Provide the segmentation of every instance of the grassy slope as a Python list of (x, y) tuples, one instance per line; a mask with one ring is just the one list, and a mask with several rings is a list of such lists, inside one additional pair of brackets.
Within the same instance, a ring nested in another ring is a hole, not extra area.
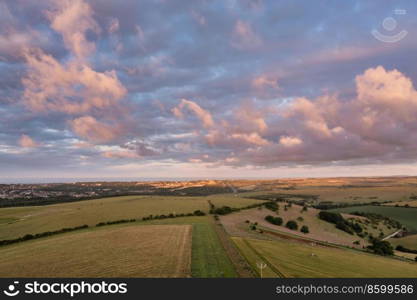
[(66, 234), (17, 244), (0, 248), (0, 277), (185, 277), (190, 276), (191, 234), (191, 226), (181, 225), (160, 226), (156, 225), (143, 226), (115, 226)]
[[(135, 218), (139, 218), (152, 214), (189, 213), (199, 209), (207, 212), (209, 208), (207, 197), (141, 196), (124, 196), (76, 202), (44, 206), (28, 207), (4, 208), (0, 208), (0, 240), (19, 237), (24, 235), (59, 229), (66, 227), (72, 227), (85, 224), (90, 225), (94, 225), (100, 222), (122, 219)], [(213, 201), (234, 207), (240, 207), (255, 203), (260, 203), (256, 200), (242, 199), (238, 197), (232, 197), (225, 195), (209, 196)]]
[[(270, 241), (250, 239), (246, 239), (250, 246), (255, 249), (261, 256), (248, 256), (252, 265), (256, 264), (256, 261), (261, 260), (267, 262), (282, 273), (287, 277), (309, 277), (307, 278), (332, 277), (417, 277), (417, 264), (412, 262), (406, 262), (351, 250), (314, 246), (286, 241)], [(243, 253), (248, 250), (242, 238), (234, 238), (234, 240)], [(277, 274), (271, 274), (273, 278)], [(311, 256), (312, 252), (316, 256)]]
[[(240, 212), (220, 217), (222, 223), (230, 235), (235, 236), (243, 236), (248, 237), (253, 236), (253, 232), (248, 230), (249, 226), (245, 221), (256, 222), (260, 225), (271, 229), (313, 239), (332, 243), (361, 248), (369, 243), (364, 239), (356, 235), (351, 235), (336, 228), (334, 224), (329, 223), (319, 219), (318, 216), (319, 210), (310, 207), (307, 212), (301, 212), (302, 207), (297, 205), (293, 205), (285, 212), (283, 203), (279, 203), (280, 208), (278, 216), (284, 219), (284, 223), (290, 220), (296, 220), (300, 229), (302, 225), (308, 225), (310, 233), (305, 235), (299, 231), (294, 231), (289, 229), (284, 226), (278, 226), (270, 224), (264, 220), (265, 216), (270, 215), (276, 216), (276, 213), (264, 208), (260, 210), (256, 209), (245, 210)], [(388, 230), (385, 225), (380, 224), (377, 229), (382, 229), (387, 235), (395, 230)], [(372, 229), (368, 225), (367, 231), (374, 234), (380, 231)], [(361, 241), (359, 246), (354, 245), (353, 242), (358, 240)], [(298, 221), (297, 217), (302, 217), (304, 221)], [(366, 227), (362, 223), (361, 227)]]
[(396, 246), (401, 245), (409, 249), (412, 249), (417, 250), (417, 234), (413, 234), (405, 237), (399, 238), (393, 238), (389, 239), (389, 241), (392, 245)]
[(351, 207), (332, 210), (335, 211), (347, 213), (356, 211), (365, 212), (370, 212), (380, 214), (389, 217), (398, 221), (408, 228), (411, 232), (417, 232), (417, 209), (413, 208), (392, 207), (384, 206), (359, 206), (355, 207)]

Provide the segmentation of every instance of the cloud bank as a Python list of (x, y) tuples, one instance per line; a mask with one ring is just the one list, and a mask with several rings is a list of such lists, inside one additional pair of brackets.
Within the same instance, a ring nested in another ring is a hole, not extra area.
[[(401, 43), (387, 45), (373, 39), (369, 33), (386, 14), (386, 9), (394, 4), (333, 3), (301, 4), (297, 6), (291, 1), (229, 1), (219, 2), (197, 1), (122, 1), (49, 0), (8, 2), (0, 4), (0, 113), (0, 165), (12, 172), (37, 171), (42, 164), (46, 170), (60, 165), (66, 174), (80, 174), (88, 170), (100, 174), (119, 167), (156, 163), (177, 168), (249, 168), (258, 169), (286, 167), (366, 166), (372, 164), (412, 164), (416, 162), (417, 92), (413, 84), (417, 81), (416, 54), (417, 46), (413, 32)], [(402, 26), (414, 28), (416, 20), (410, 18), (402, 20)], [(411, 16), (417, 5), (411, 2), (407, 8)], [(375, 20), (368, 16), (372, 10)]]

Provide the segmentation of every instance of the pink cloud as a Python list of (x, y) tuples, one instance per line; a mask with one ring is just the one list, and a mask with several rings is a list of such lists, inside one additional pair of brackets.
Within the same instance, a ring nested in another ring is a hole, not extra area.
[(25, 88), (23, 98), (25, 103), (31, 110), (40, 112), (57, 111), (73, 114), (85, 113), (93, 109), (100, 109), (116, 105), (125, 95), (127, 91), (118, 79), (115, 71), (97, 72), (87, 65), (79, 64), (75, 61), (71, 61), (66, 64), (61, 64), (51, 56), (44, 53), (40, 50), (34, 50), (25, 52), (25, 57), (28, 65), (29, 71), (22, 81)]
[(97, 34), (100, 33), (100, 29), (98, 25), (92, 17), (93, 13), (90, 5), (82, 0), (57, 0), (53, 2), (56, 6), (55, 10), (47, 11), (47, 15), (51, 21), (51, 26), (54, 30), (62, 35), (66, 46), (78, 59), (85, 59), (90, 54), (95, 51), (95, 44), (92, 42), (87, 40), (86, 36), (87, 30)]
[(38, 143), (37, 143), (30, 137), (28, 135), (22, 134), (19, 140), (19, 145), (24, 148), (35, 148), (39, 146)]
[(232, 37), (231, 44), (236, 48), (242, 50), (247, 50), (254, 49), (259, 47), (263, 44), (262, 40), (255, 32), (252, 27), (250, 23), (241, 20), (237, 20), (234, 27)]
[(135, 152), (128, 150), (122, 150), (118, 151), (106, 151), (102, 153), (102, 156), (108, 158), (123, 158), (121, 159), (128, 158), (140, 158), (140, 156)]
[(94, 117), (90, 116), (84, 116), (70, 121), (70, 125), (73, 131), (80, 137), (85, 139), (90, 142), (97, 143), (103, 143), (111, 141), (115, 139), (121, 132), (121, 128), (117, 127), (98, 121)]
[(413, 157), (416, 150), (417, 130), (417, 93), (410, 79), (397, 70), (388, 71), (381, 67), (367, 69), (356, 77), (356, 96), (349, 99), (341, 99), (336, 95), (325, 94), (315, 99), (298, 98), (278, 110), (270, 108), (256, 109), (246, 102), (231, 114), (225, 116), (214, 124), (208, 132), (198, 132), (200, 141), (213, 148), (225, 149), (224, 153), (233, 153), (233, 155), (213, 157), (204, 161), (216, 164), (220, 162), (232, 165), (252, 164), (257, 165), (267, 165), (296, 163), (311, 164), (327, 162), (337, 162), (401, 159)]
[(204, 128), (209, 128), (213, 126), (214, 122), (211, 113), (206, 110), (202, 108), (196, 103), (192, 101), (184, 99), (183, 98), (178, 106), (173, 108), (172, 111), (174, 115), (178, 118), (182, 118), (184, 117), (183, 112), (184, 109), (188, 109), (191, 112), (196, 115), (201, 122)]

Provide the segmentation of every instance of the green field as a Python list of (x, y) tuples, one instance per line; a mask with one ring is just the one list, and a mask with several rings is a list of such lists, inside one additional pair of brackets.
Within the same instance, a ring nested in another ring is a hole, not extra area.
[(0, 208), (0, 240), (16, 238), (24, 235), (56, 230), (66, 227), (72, 227), (86, 224), (91, 226), (103, 221), (109, 221), (122, 219), (139, 218), (152, 214), (191, 213), (197, 210), (202, 210), (208, 212), (209, 208), (208, 199), (216, 203), (233, 207), (242, 207), (250, 204), (259, 203), (258, 200), (230, 197), (230, 195), (219, 195), (207, 197), (188, 197), (166, 196), (125, 196), (58, 204), (44, 206)]
[(216, 277), (237, 277), (237, 274), (231, 262), (223, 248), (216, 233), (210, 224), (195, 224), (193, 227), (192, 256), (192, 265), (191, 269), (193, 277), (201, 278)]
[(391, 277), (417, 277), (417, 263), (413, 262), (406, 262), (395, 259), (365, 253), (353, 250), (316, 246), (287, 241), (271, 241), (265, 240), (247, 239), (235, 237), (233, 239), (241, 251), (250, 262), (251, 266), (256, 266), (256, 262), (263, 262), (268, 265), (264, 272), (264, 277), (280, 277), (278, 276), (301, 278), (330, 278), (339, 277), (343, 278), (378, 277), (382, 278)]
[(412, 232), (417, 232), (417, 208), (390, 207), (388, 206), (358, 206), (354, 207), (350, 207), (330, 210), (333, 211), (341, 212), (345, 213), (349, 213), (357, 211), (362, 212), (369, 212), (378, 214), (386, 216), (398, 221), (404, 226), (408, 228)]
[(191, 245), (191, 226), (183, 225), (132, 225), (130, 226), (109, 226), (109, 227), (63, 234), (47, 238), (24, 242), (8, 246), (0, 247), (0, 277), (190, 277)]

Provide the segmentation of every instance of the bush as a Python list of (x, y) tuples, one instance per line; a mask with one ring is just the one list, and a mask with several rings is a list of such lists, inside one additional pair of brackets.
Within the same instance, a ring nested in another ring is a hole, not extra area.
[(298, 229), (298, 225), (296, 221), (292, 220), (291, 220), (286, 223), (286, 227), (292, 230), (296, 230)]
[(272, 202), (268, 202), (263, 205), (268, 209), (272, 211), (276, 211), (280, 208), (279, 207), (276, 202), (274, 202), (270, 201)]
[(265, 220), (270, 223), (276, 225), (281, 226), (283, 223), (283, 219), (279, 217), (274, 217), (270, 215), (269, 215), (265, 217)]
[(390, 256), (394, 254), (394, 250), (392, 246), (389, 242), (385, 241), (382, 241), (378, 239), (372, 239), (371, 242), (373, 244), (367, 247), (372, 250), (376, 254), (385, 256), (390, 255)]
[(309, 233), (309, 229), (308, 226), (304, 225), (302, 226), (300, 231), (306, 234)]
[(336, 224), (336, 228), (337, 228), (348, 233), (352, 235), (354, 234), (353, 230), (351, 229), (345, 221), (341, 221)]
[(231, 207), (227, 206), (221, 206), (223, 207), (213, 209), (212, 212), (212, 213), (220, 215), (225, 215), (229, 214), (233, 212), (233, 209)]
[(396, 250), (403, 252), (411, 253), (413, 254), (417, 254), (417, 250), (408, 249), (408, 248), (401, 246), (403, 245), (398, 245), (396, 248)]
[(195, 210), (193, 214), (196, 216), (205, 216), (205, 213), (204, 212), (200, 210)]
[(320, 211), (319, 216), (319, 218), (330, 223), (337, 224), (337, 223), (345, 221), (341, 214), (337, 213), (334, 213), (326, 211)]
[(357, 223), (351, 223), (351, 228), (357, 233), (361, 233), (363, 230), (363, 228)]

